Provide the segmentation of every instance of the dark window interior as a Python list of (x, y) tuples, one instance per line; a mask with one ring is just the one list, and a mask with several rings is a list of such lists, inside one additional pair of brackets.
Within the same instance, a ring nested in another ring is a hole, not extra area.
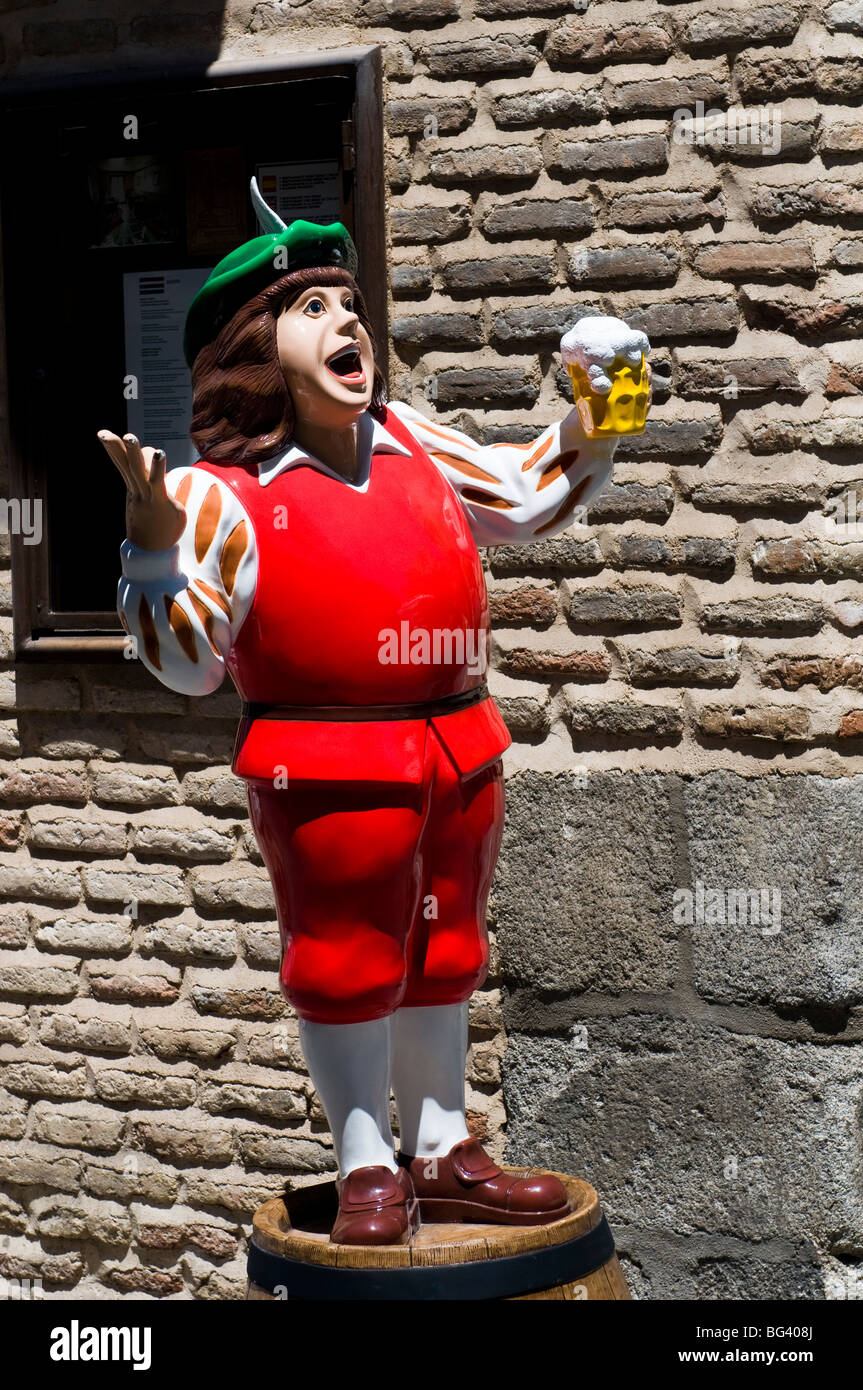
[[(29, 633), (120, 632), (115, 610), (120, 544), (124, 535), (124, 484), (96, 438), (98, 428), (126, 431), (123, 274), (211, 266), (259, 230), (248, 194), (248, 181), (259, 165), (316, 160), (338, 161), (339, 215), (354, 235), (351, 123), (355, 93), (354, 75), (333, 75), (195, 89), (156, 84), (45, 94), (4, 113), (2, 194), (11, 443), (23, 489), (43, 501), (43, 542), (27, 556)], [(137, 120), (137, 139), (126, 139), (130, 114)]]

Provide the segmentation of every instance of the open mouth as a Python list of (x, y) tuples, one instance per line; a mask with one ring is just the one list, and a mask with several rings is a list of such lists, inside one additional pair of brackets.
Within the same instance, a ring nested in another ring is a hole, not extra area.
[(354, 342), (339, 350), (326, 360), (326, 365), (330, 371), (340, 379), (360, 384), (365, 383), (365, 374), (362, 367), (359, 344)]

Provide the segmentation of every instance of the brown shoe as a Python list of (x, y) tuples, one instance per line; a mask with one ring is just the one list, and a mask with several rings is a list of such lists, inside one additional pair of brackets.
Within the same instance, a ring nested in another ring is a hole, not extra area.
[(566, 1216), (571, 1211), (567, 1193), (559, 1179), (550, 1174), (523, 1169), (518, 1173), (506, 1173), (494, 1163), (476, 1139), (468, 1138), (456, 1144), (446, 1157), (432, 1158), (398, 1155), (398, 1160), (409, 1172), (418, 1198), (422, 1220), (432, 1222), (481, 1222), (520, 1225), (546, 1224)]
[(336, 1183), (339, 1199), (339, 1211), (330, 1236), (332, 1243), (371, 1245), (407, 1244), (420, 1223), (419, 1210), (410, 1176), (405, 1170), (395, 1173), (385, 1166), (369, 1165), (354, 1170)]

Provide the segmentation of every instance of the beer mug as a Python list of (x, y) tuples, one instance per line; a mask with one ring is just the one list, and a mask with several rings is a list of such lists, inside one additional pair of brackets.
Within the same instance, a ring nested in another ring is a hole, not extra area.
[[(620, 319), (596, 316), (583, 319), (561, 339), (561, 351), (572, 385), (573, 398), (585, 434), (591, 438), (641, 433), (645, 427), (650, 383), (645, 358), (650, 345), (645, 334), (631, 329)], [(604, 392), (597, 390), (588, 367), (611, 383), (611, 390)]]

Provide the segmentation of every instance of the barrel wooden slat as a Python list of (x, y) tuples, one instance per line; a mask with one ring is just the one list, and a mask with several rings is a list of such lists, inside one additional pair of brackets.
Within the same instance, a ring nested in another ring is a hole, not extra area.
[[(515, 1226), (479, 1223), (423, 1223), (406, 1246), (356, 1246), (331, 1243), (328, 1236), (338, 1208), (335, 1182), (320, 1184), (266, 1202), (254, 1216), (254, 1243), (263, 1250), (292, 1262), (338, 1270), (406, 1271), (413, 1267), (443, 1267), (502, 1260), (540, 1252), (587, 1235), (603, 1220), (598, 1196), (588, 1182), (563, 1174), (557, 1174), (569, 1193), (572, 1209), (566, 1217), (544, 1226)], [(544, 1290), (508, 1296), (519, 1299), (581, 1300), (586, 1299), (623, 1300), (631, 1297), (614, 1254), (604, 1266), (571, 1283), (563, 1283)], [(250, 1280), (247, 1297), (257, 1301), (273, 1297)], [(507, 1172), (522, 1174), (526, 1170), (506, 1168)]]

